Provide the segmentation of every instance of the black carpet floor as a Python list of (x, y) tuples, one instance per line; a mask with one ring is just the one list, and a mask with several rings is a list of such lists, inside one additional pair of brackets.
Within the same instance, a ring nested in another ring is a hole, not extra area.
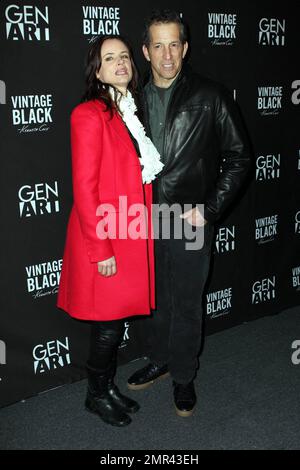
[[(173, 404), (171, 378), (155, 384), (145, 391), (133, 392), (127, 391), (128, 395), (138, 400), (142, 408), (133, 418), (131, 425), (125, 428), (116, 428), (105, 424), (96, 416), (86, 412), (83, 406), (86, 384), (86, 380), (58, 388), (0, 410), (0, 449), (39, 449), (154, 450), (248, 449), (300, 449), (300, 365), (294, 365), (291, 360), (293, 340), (300, 340), (300, 307), (283, 311), (275, 316), (262, 318), (207, 337), (196, 382), (198, 404), (195, 414), (189, 418), (176, 417)], [(145, 360), (141, 359), (119, 368), (117, 382), (122, 391), (126, 391), (125, 383), (128, 376), (141, 366), (145, 365)]]

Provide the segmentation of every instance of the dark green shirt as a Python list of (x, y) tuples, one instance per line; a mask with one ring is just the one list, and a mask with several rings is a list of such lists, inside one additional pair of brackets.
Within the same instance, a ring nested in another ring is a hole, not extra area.
[(161, 156), (161, 159), (164, 163), (163, 146), (164, 136), (166, 116), (167, 109), (170, 97), (176, 81), (175, 79), (169, 88), (161, 88), (156, 86), (151, 79), (145, 88), (145, 91), (148, 108), (149, 118), (149, 122), (151, 133), (152, 141), (156, 147)]

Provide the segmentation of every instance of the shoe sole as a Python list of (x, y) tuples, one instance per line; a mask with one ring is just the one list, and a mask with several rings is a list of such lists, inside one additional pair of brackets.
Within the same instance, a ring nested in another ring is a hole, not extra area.
[(161, 380), (169, 376), (171, 374), (168, 372), (164, 374), (151, 381), (147, 382), (143, 384), (138, 385), (127, 383), (127, 388), (130, 390), (136, 391), (137, 390), (143, 390), (149, 387), (155, 383), (156, 381)]
[(184, 411), (180, 410), (175, 406), (176, 414), (181, 417), (188, 417), (192, 416), (193, 413), (195, 409), (194, 407), (193, 409), (188, 411)]

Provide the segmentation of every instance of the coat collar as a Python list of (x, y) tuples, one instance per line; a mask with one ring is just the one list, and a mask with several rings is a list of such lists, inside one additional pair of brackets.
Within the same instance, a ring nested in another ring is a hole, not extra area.
[[(113, 116), (111, 117), (109, 112), (105, 113), (108, 116), (105, 116), (105, 120), (106, 122), (109, 126), (115, 133), (120, 140), (126, 145), (128, 149), (135, 152), (135, 148), (125, 125), (121, 117), (117, 111), (113, 112)], [(96, 100), (97, 103), (101, 109), (103, 113), (105, 109), (105, 105), (98, 100)]]
[(108, 122), (111, 124), (111, 128), (114, 130), (117, 135), (130, 150), (136, 152), (135, 148), (129, 133), (126, 127), (126, 126), (118, 112), (115, 112), (113, 118)]

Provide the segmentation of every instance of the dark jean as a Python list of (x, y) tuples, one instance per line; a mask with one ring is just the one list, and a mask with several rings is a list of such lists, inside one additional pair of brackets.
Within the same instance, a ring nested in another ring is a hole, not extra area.
[(172, 378), (178, 383), (187, 383), (194, 379), (198, 363), (198, 356), (202, 341), (203, 304), (203, 292), (208, 276), (210, 263), (212, 242), (214, 237), (214, 227), (207, 223), (204, 229), (204, 244), (201, 249), (188, 251), (185, 244), (187, 240), (184, 236), (180, 239), (176, 239), (172, 236), (168, 239), (162, 239), (160, 230), (160, 238), (155, 241), (156, 281), (156, 309), (152, 313), (151, 317), (145, 320), (145, 327), (148, 340), (148, 356), (151, 362), (161, 365), (168, 364)]

